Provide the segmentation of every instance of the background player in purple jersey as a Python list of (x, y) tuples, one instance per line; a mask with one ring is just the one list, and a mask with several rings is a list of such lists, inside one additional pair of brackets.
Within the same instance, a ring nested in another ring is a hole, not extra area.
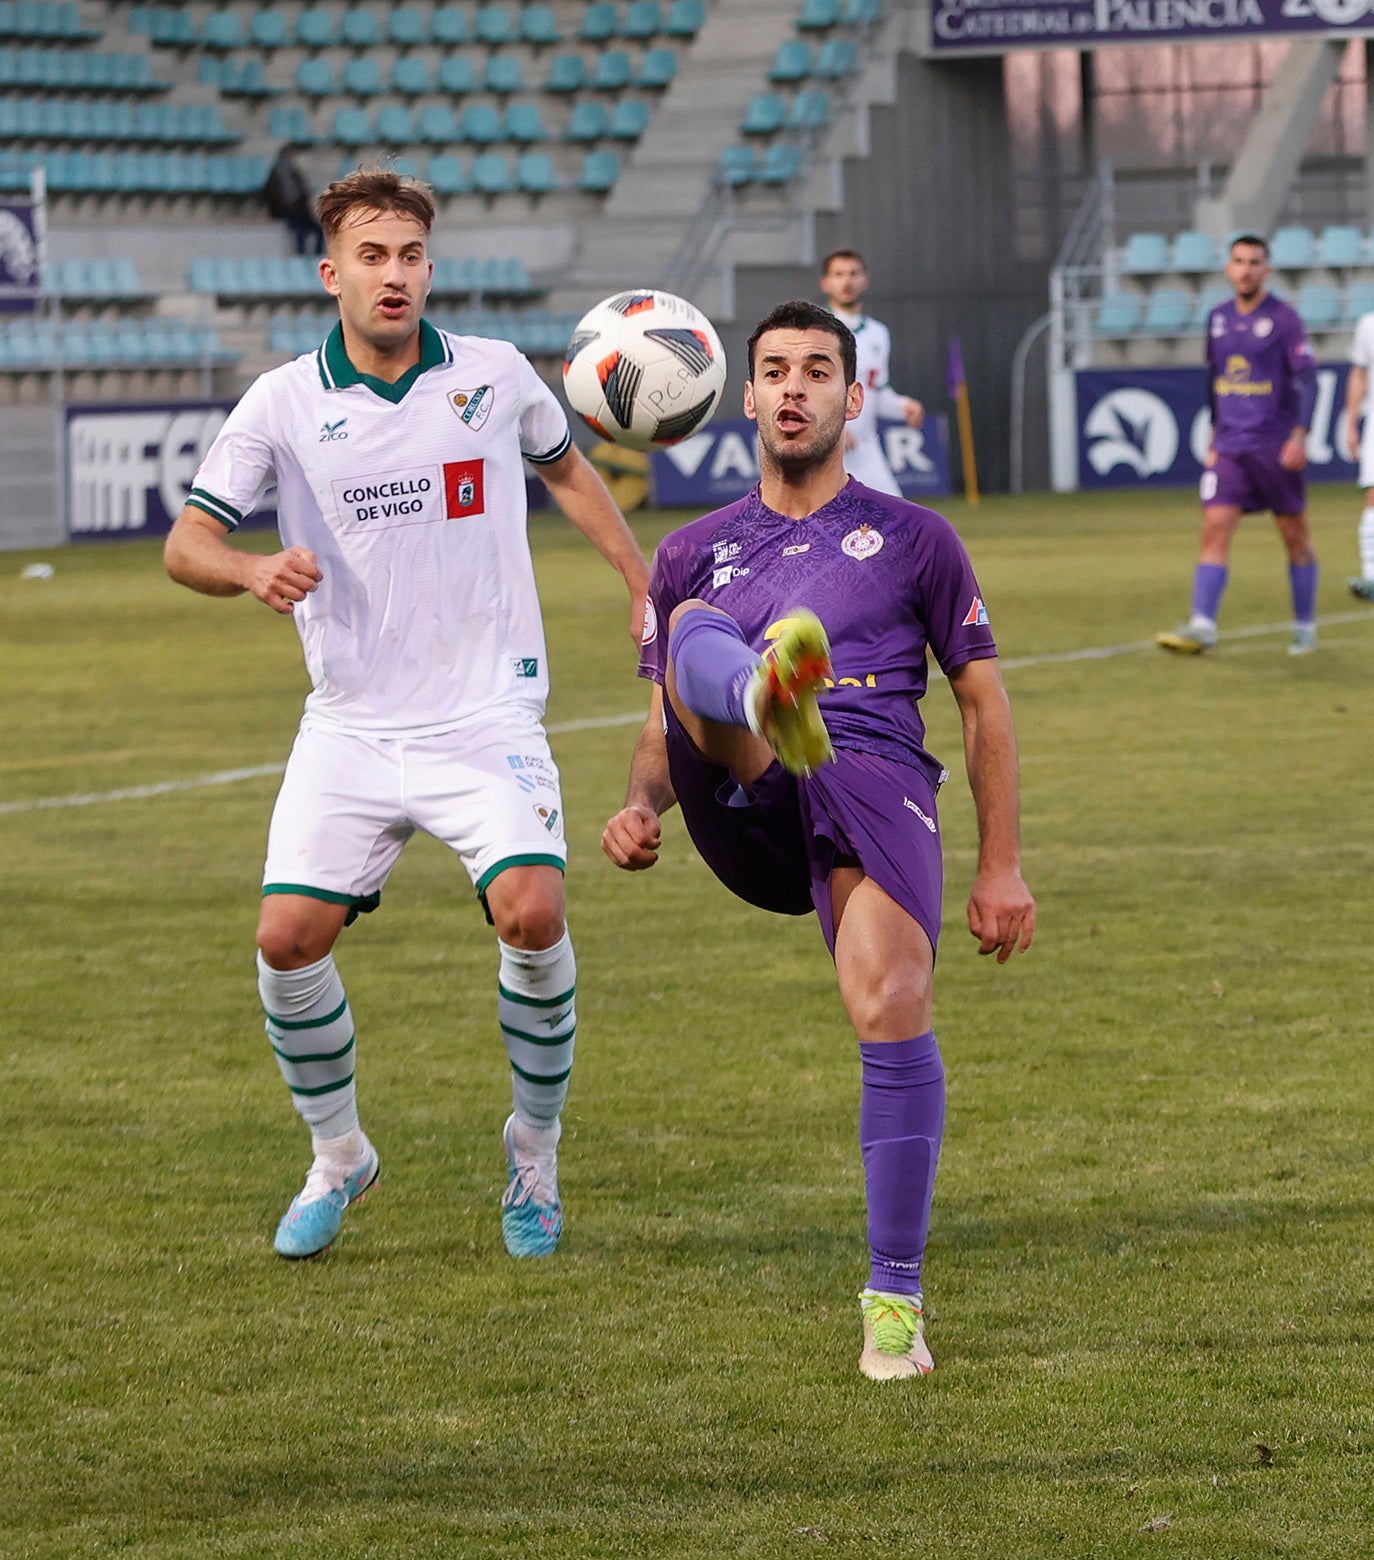
[(1271, 510), (1288, 553), (1294, 624), (1290, 654), (1308, 654), (1316, 645), (1315, 607), (1318, 570), (1306, 516), (1305, 485), (1306, 439), (1316, 392), (1313, 354), (1300, 318), (1292, 307), (1265, 291), (1269, 269), (1267, 241), (1249, 234), (1233, 239), (1225, 272), (1236, 297), (1210, 311), (1206, 352), (1213, 431), (1200, 488), (1203, 510), (1202, 539), (1188, 623), (1155, 638), (1161, 648), (1179, 654), (1196, 654), (1216, 646), (1218, 608), (1228, 580), (1230, 544), (1243, 514)]
[[(931, 1023), (934, 952), (939, 933), (942, 871), (935, 798), (945, 772), (926, 750), (918, 701), (925, 690), (928, 647), (947, 673), (961, 712), (968, 774), (977, 806), (980, 850), (967, 916), (981, 951), (1004, 961), (1033, 938), (1035, 907), (1019, 870), (1017, 758), (1013, 725), (981, 592), (959, 537), (941, 516), (846, 478), (842, 433), (862, 405), (852, 332), (824, 308), (796, 300), (772, 311), (751, 336), (744, 410), (759, 426), (761, 483), (748, 497), (670, 534), (659, 546), (653, 569), (640, 672), (658, 685), (633, 757), (626, 806), (607, 824), (602, 846), (618, 867), (640, 871), (658, 859), (661, 814), (677, 802), (698, 850), (718, 877), (740, 897), (781, 914), (817, 912), (862, 1054), (860, 1133), (867, 1193), (870, 1275), (860, 1299), (865, 1341), (859, 1367), (874, 1380), (914, 1376), (934, 1368), (922, 1332), (921, 1269), (944, 1114), (944, 1073)], [(832, 686), (816, 696), (805, 664), (833, 654)]]

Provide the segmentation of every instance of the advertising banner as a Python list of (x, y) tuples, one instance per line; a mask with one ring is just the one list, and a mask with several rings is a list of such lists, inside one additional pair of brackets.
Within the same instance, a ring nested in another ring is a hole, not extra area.
[(1132, 42), (1237, 40), (1268, 35), (1289, 36), (1311, 33), (1359, 35), (1374, 30), (1374, 0), (931, 0), (931, 49), (936, 53), (1004, 52), (1021, 47), (1080, 47)]
[(37, 235), (37, 213), (32, 201), (0, 198), (0, 314), (31, 313), (36, 310), (41, 286), (39, 245)]
[[(1075, 374), (1078, 487), (1086, 489), (1195, 484), (1199, 479), (1211, 432), (1204, 368), (1084, 370)], [(1317, 397), (1307, 444), (1307, 480), (1356, 482), (1357, 467), (1345, 454), (1345, 385), (1349, 370), (1347, 363), (1317, 366)]]
[[(759, 480), (756, 424), (746, 419), (713, 421), (707, 428), (669, 448), (652, 452), (651, 462), (654, 502), (660, 508), (689, 508), (704, 513), (742, 498)], [(880, 436), (887, 459), (906, 498), (919, 503), (951, 492), (947, 430), (944, 417), (928, 417), (922, 428), (913, 430), (902, 423), (880, 423)]]
[[(67, 463), (70, 535), (75, 540), (125, 536), (166, 535), (184, 505), (194, 475), (234, 403), (213, 403), (113, 406), (72, 406), (67, 409)], [(271, 493), (267, 505), (246, 519), (245, 528), (275, 525)]]

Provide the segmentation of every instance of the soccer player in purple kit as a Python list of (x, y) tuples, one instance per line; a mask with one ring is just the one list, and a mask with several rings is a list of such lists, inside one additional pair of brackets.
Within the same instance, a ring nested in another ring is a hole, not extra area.
[(1178, 654), (1198, 654), (1217, 645), (1217, 615), (1229, 575), (1229, 546), (1243, 514), (1271, 510), (1288, 553), (1294, 624), (1289, 654), (1306, 655), (1316, 647), (1315, 609), (1318, 569), (1306, 515), (1305, 485), (1306, 439), (1316, 392), (1313, 354), (1300, 317), (1291, 306), (1265, 291), (1269, 269), (1267, 242), (1254, 234), (1243, 234), (1231, 242), (1225, 273), (1236, 297), (1210, 311), (1206, 352), (1213, 431), (1200, 487), (1203, 510), (1202, 539), (1188, 623), (1155, 637), (1160, 648)]
[(941, 516), (846, 477), (842, 434), (863, 405), (852, 332), (836, 317), (812, 302), (792, 301), (772, 310), (751, 336), (744, 412), (759, 425), (761, 482), (750, 495), (667, 536), (655, 555), (640, 671), (657, 684), (633, 758), (625, 807), (608, 822), (602, 848), (619, 867), (641, 871), (657, 861), (663, 813), (677, 802), (697, 849), (722, 883), (751, 903), (783, 914), (817, 913), (862, 1056), (860, 1135), (868, 1204), (869, 1282), (859, 1298), (865, 1339), (859, 1368), (874, 1380), (924, 1375), (934, 1367), (924, 1336), (920, 1274), (944, 1118), (944, 1072), (932, 1025), (932, 975), (940, 922), (942, 869), (935, 797), (945, 772), (926, 750), (918, 701), (926, 689), (928, 647), (949, 677), (962, 717), (967, 770), (977, 809), (980, 856), (967, 914), (980, 951), (1004, 960), (1031, 943), (1036, 908), (1019, 869), (1017, 755), (1012, 721), (980, 588), (958, 535)]

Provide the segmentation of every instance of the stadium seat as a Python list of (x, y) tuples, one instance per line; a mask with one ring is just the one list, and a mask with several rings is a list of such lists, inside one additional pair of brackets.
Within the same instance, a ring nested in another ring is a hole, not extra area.
[(419, 113), (417, 124), (418, 139), (432, 144), (450, 144), (460, 140), (460, 133), (456, 117), (450, 105), (444, 103), (423, 106)]
[(389, 146), (401, 146), (410, 144), (416, 140), (416, 127), (411, 111), (405, 107), (390, 105), (379, 110), (376, 120), (377, 140)]
[(432, 37), (435, 44), (449, 46), (466, 44), (472, 39), (467, 10), (458, 4), (446, 4), (435, 8), (432, 20)]
[(245, 41), (240, 13), (233, 10), (219, 10), (211, 13), (206, 19), (201, 31), (200, 44), (202, 48), (224, 51), (240, 48)]
[(474, 66), (470, 57), (464, 54), (446, 56), (440, 63), (437, 80), (438, 89), (450, 95), (459, 96), (474, 92), (479, 88)]
[(606, 150), (593, 150), (586, 154), (577, 182), (578, 189), (590, 193), (603, 193), (612, 189), (620, 176), (620, 162), (616, 153)]
[(637, 84), (643, 88), (656, 89), (666, 88), (674, 80), (677, 73), (677, 57), (670, 48), (657, 47), (648, 50), (642, 59), (637, 78)]
[(526, 103), (513, 103), (507, 109), (504, 116), (504, 138), (516, 143), (531, 144), (549, 139), (549, 133), (544, 125), (537, 105)]
[(1288, 226), (1276, 229), (1270, 243), (1270, 264), (1274, 269), (1289, 270), (1306, 269), (1316, 264), (1317, 248), (1315, 236), (1308, 228), (1294, 226)]
[(507, 159), (499, 153), (485, 152), (474, 158), (472, 169), (472, 184), (474, 189), (480, 193), (491, 196), (514, 192), (515, 185)]
[(787, 106), (782, 96), (775, 93), (761, 93), (751, 98), (739, 127), (741, 132), (746, 135), (771, 136), (781, 129), (787, 118)]
[(330, 47), (335, 41), (334, 21), (331, 13), (323, 8), (309, 7), (300, 12), (296, 25), (296, 42), (302, 47), (312, 49)]
[(568, 126), (564, 133), (564, 138), (571, 141), (591, 142), (609, 134), (609, 113), (606, 107), (598, 101), (588, 99), (575, 102)]
[(1357, 227), (1342, 225), (1329, 225), (1322, 230), (1318, 245), (1318, 258), (1321, 265), (1333, 268), (1349, 268), (1363, 263), (1365, 251), (1364, 236)]
[(356, 5), (345, 11), (340, 23), (340, 41), (346, 46), (356, 49), (374, 48), (382, 42), (382, 30), (375, 12), (366, 6)]
[(1325, 283), (1306, 283), (1298, 289), (1295, 305), (1309, 332), (1331, 331), (1341, 324), (1343, 317), (1343, 307), (1339, 291), (1335, 286)]
[(343, 107), (336, 110), (332, 119), (330, 133), (332, 140), (341, 145), (355, 147), (369, 144), (373, 138), (372, 127), (366, 110), (354, 107)]
[(838, 80), (858, 69), (859, 61), (858, 45), (851, 38), (831, 38), (823, 44), (817, 56), (814, 74), (818, 78), (828, 80)]
[(285, 12), (268, 8), (256, 12), (252, 18), (249, 29), (249, 41), (259, 48), (270, 50), (286, 47), (290, 44), (290, 30)]
[(1216, 245), (1208, 235), (1195, 230), (1186, 230), (1177, 234), (1173, 242), (1171, 257), (1172, 269), (1177, 272), (1209, 272), (1220, 268), (1221, 261)]
[(1353, 324), (1363, 315), (1374, 311), (1374, 280), (1362, 279), (1352, 281), (1346, 291), (1344, 302), (1344, 312), (1347, 322)]
[(746, 186), (752, 180), (758, 164), (757, 155), (753, 147), (746, 145), (731, 145), (723, 150), (717, 167), (716, 182), (734, 188)]
[(436, 154), (430, 158), (428, 173), (429, 181), (438, 194), (449, 195), (466, 193), (471, 187), (466, 167), (461, 158), (450, 154)]
[(620, 91), (629, 85), (632, 77), (632, 67), (630, 57), (624, 50), (608, 49), (600, 53), (593, 71), (590, 85), (597, 90)]
[(630, 0), (624, 19), (620, 26), (619, 35), (628, 40), (647, 41), (663, 31), (664, 20), (659, 0)]
[(496, 109), (489, 103), (468, 104), (463, 110), (459, 125), (460, 139), (477, 144), (491, 144), (502, 139), (502, 129), (500, 117)]
[(593, 0), (584, 16), (577, 36), (585, 42), (605, 42), (618, 35), (619, 21), (615, 5), (608, 0)]
[(806, 0), (796, 23), (797, 30), (826, 30), (838, 24), (840, 12), (839, 0)]
[(773, 186), (780, 186), (788, 183), (800, 173), (803, 160), (801, 147), (788, 142), (774, 142), (768, 149), (754, 176), (755, 182)]
[(389, 13), (387, 28), (387, 35), (390, 42), (404, 48), (419, 46), (429, 42), (431, 29), (431, 12), (413, 4), (402, 4)]
[(843, 0), (841, 15), (841, 22), (848, 26), (868, 26), (881, 19), (883, 0)]
[(547, 92), (560, 93), (576, 92), (586, 84), (587, 72), (585, 63), (580, 55), (562, 53), (554, 56), (550, 62), (548, 75), (543, 83), (543, 90)]
[(551, 158), (545, 152), (526, 152), (517, 157), (516, 182), (523, 192), (536, 195), (549, 193), (558, 189), (561, 183)]
[(1117, 293), (1106, 296), (1098, 307), (1093, 323), (1094, 334), (1101, 337), (1115, 337), (1133, 334), (1140, 326), (1143, 313), (1141, 296), (1133, 293)]
[(475, 22), (475, 34), (477, 41), (492, 47), (496, 47), (517, 42), (519, 38), (519, 27), (506, 6), (497, 4), (486, 4), (477, 11)]
[(540, 48), (559, 43), (562, 36), (553, 8), (547, 4), (538, 3), (524, 5), (520, 17), (520, 35), (523, 41), (535, 47)]
[(1187, 331), (1192, 321), (1194, 300), (1188, 292), (1180, 288), (1166, 288), (1157, 288), (1149, 297), (1146, 305), (1143, 326), (1144, 333), (1167, 336), (1176, 336)]
[(396, 155), (388, 158), (388, 166), (399, 176), (405, 177), (418, 178), (422, 177), (420, 163), (413, 157), (406, 155)]
[(681, 38), (693, 38), (705, 23), (705, 7), (704, 0), (672, 0), (665, 24), (665, 32), (670, 36)]
[(1155, 232), (1136, 232), (1129, 236), (1121, 254), (1121, 270), (1128, 274), (1152, 274), (1170, 269), (1169, 243), (1164, 234)]
[(396, 59), (392, 68), (390, 80), (392, 90), (402, 96), (416, 96), (429, 92), (432, 88), (429, 67), (424, 59), (415, 55), (403, 55)]
[(309, 58), (302, 61), (298, 67), (295, 78), (297, 89), (306, 96), (315, 97), (324, 97), (334, 94), (335, 85), (332, 67), (327, 61), (321, 58)]
[(634, 140), (643, 134), (649, 123), (650, 117), (649, 105), (640, 100), (626, 98), (616, 103), (611, 117), (608, 134), (615, 139)]
[(797, 94), (788, 117), (788, 126), (795, 130), (813, 130), (822, 128), (828, 122), (830, 110), (830, 99), (827, 92), (808, 89)]
[(807, 79), (812, 73), (814, 61), (810, 45), (802, 39), (786, 39), (779, 45), (773, 64), (768, 73), (768, 80), (780, 83), (795, 83)]
[(224, 95), (263, 98), (275, 95), (280, 89), (268, 82), (261, 61), (250, 58), (237, 62), (226, 58), (220, 89)]
[(484, 73), (484, 85), (488, 91), (501, 95), (514, 93), (524, 90), (523, 72), (520, 58), (515, 55), (493, 55), (488, 59)]
[(359, 96), (376, 96), (385, 90), (377, 58), (370, 54), (353, 55), (345, 61), (342, 74), (341, 87), (343, 91)]

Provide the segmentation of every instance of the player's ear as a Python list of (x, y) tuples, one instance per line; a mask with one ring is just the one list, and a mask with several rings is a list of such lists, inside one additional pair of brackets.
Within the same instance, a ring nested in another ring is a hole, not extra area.
[(320, 259), (318, 264), (319, 274), (325, 291), (335, 297), (339, 296), (340, 290), (336, 268), (332, 260), (326, 255)]
[(852, 420), (858, 416), (864, 403), (864, 388), (861, 381), (857, 380), (847, 385), (845, 420)]
[(752, 381), (746, 379), (743, 389), (743, 407), (746, 418), (756, 420), (756, 410), (754, 400)]

